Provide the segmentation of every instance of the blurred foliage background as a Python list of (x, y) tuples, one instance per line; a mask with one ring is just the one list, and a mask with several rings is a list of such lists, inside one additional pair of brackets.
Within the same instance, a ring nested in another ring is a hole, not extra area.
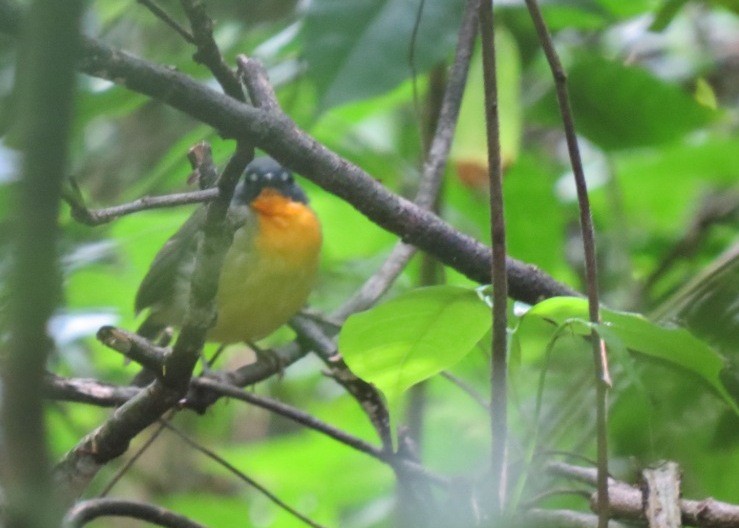
[[(543, 10), (567, 70), (595, 216), (603, 300), (608, 307), (657, 315), (661, 321), (696, 323), (692, 330), (739, 363), (739, 273), (736, 266), (739, 218), (739, 5), (734, 1), (562, 0), (543, 3)], [(227, 63), (243, 52), (265, 63), (285, 112), (320, 142), (359, 165), (395, 192), (412, 196), (420, 169), (429, 114), (453, 53), (463, 2), (426, 0), (413, 41), (419, 3), (400, 0), (334, 1), (223, 0), (207, 4)], [(510, 255), (541, 267), (556, 278), (583, 290), (576, 203), (553, 91), (553, 83), (523, 1), (496, 1), (507, 229)], [(366, 456), (260, 410), (222, 401), (202, 417), (180, 412), (174, 422), (305, 514), (329, 526), (374, 527), (391, 525), (395, 489), (392, 471)], [(684, 469), (684, 495), (737, 501), (739, 497), (739, 421), (712, 392), (688, 374), (654, 362), (637, 362), (626, 353), (615, 355), (610, 432), (615, 474), (624, 476), (657, 459), (676, 459)], [(64, 208), (60, 255), (64, 268), (64, 299), (50, 327), (58, 348), (49, 369), (62, 375), (126, 383), (137, 370), (94, 341), (95, 331), (105, 323), (135, 329), (132, 298), (157, 249), (192, 212), (186, 207), (135, 214), (96, 228), (79, 225)], [(188, 188), (186, 150), (201, 139), (212, 143), (215, 161), (223, 165), (234, 146), (210, 129), (163, 104), (104, 81), (80, 76), (72, 150), (73, 175), (92, 208)], [(588, 349), (576, 337), (564, 337), (545, 363), (546, 339), (531, 340), (519, 351), (513, 374), (512, 481), (530, 498), (546, 488), (543, 479), (526, 479), (552, 451), (594, 454)], [(166, 431), (113, 489), (113, 494), (154, 501), (212, 526), (297, 526), (301, 524)], [(325, 244), (320, 283), (311, 300), (314, 307), (330, 312), (381, 264), (396, 240), (348, 206), (309, 182), (302, 181), (324, 225)], [(407, 415), (422, 415), (419, 444), (424, 462), (434, 470), (454, 475), (479, 468), (489, 449), (487, 412), (449, 381), (438, 376), (414, 393)], [(439, 208), (443, 216), (462, 231), (489, 240), (480, 64), (476, 53)], [(191, 61), (194, 50), (139, 3), (90, 1), (85, 19), (85, 33), (151, 61), (175, 68), (215, 87), (208, 71)], [(307, 356), (277, 379), (260, 384), (255, 390), (282, 399), (371, 442), (374, 432), (359, 407), (322, 373), (319, 362)], [(0, 211), (6, 212), (19, 160), (13, 146), (15, 42), (0, 34)], [(48, 409), (51, 449), (58, 458), (111, 411), (82, 405), (51, 402)], [(486, 340), (453, 371), (483, 395), (489, 390)], [(549, 369), (535, 457), (530, 456), (534, 401), (541, 368)], [(390, 297), (421, 284), (419, 256), (390, 291)], [(230, 347), (220, 366), (237, 366), (253, 359), (242, 347)], [(98, 492), (130, 455), (106, 467), (89, 494)], [(178, 1), (162, 0), (158, 4), (184, 23)], [(475, 286), (452, 270), (444, 270), (443, 282)], [(268, 346), (288, 341), (292, 332), (285, 329), (267, 341)], [(586, 508), (583, 500), (549, 499), (552, 504)], [(4, 241), (12, 224), (4, 213), (0, 231)]]

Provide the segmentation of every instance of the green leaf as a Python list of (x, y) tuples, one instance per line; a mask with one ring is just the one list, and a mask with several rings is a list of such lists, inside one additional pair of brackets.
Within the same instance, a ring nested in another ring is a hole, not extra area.
[(405, 390), (455, 364), (470, 352), (491, 327), (490, 311), (480, 300), (473, 290), (457, 287), (439, 286), (414, 290), (365, 312), (354, 315), (347, 320), (339, 337), (339, 348), (346, 363), (357, 376), (374, 385), (384, 394), (392, 407)]
[[(614, 346), (622, 346), (651, 358), (661, 360), (698, 376), (720, 395), (739, 414), (739, 407), (727, 391), (719, 376), (725, 365), (724, 359), (709, 346), (683, 328), (666, 328), (651, 322), (640, 314), (616, 311), (601, 308), (602, 323), (597, 326), (601, 336), (608, 343), (614, 340)], [(571, 320), (580, 319), (587, 322), (588, 316), (587, 300), (573, 297), (557, 297), (539, 303), (526, 313), (522, 319), (539, 318), (559, 326)], [(589, 334), (588, 326), (572, 326), (573, 331), (585, 335)]]
[[(396, 0), (314, 0), (310, 5), (303, 28), (308, 73), (315, 83), (321, 96), (321, 108), (326, 108), (350, 101), (375, 96), (396, 86), (411, 75), (410, 54), (413, 30), (419, 6), (418, 1)], [(443, 59), (453, 48), (456, 42), (456, 33), (463, 9), (462, 0), (451, 0), (442, 2), (425, 2), (413, 51), (416, 73), (422, 73)]]
[[(677, 141), (687, 133), (708, 123), (717, 113), (701, 105), (677, 85), (661, 80), (646, 70), (593, 56), (586, 56), (577, 61), (568, 71), (570, 93), (577, 131), (602, 148), (609, 150), (615, 150), (655, 145)], [(553, 90), (534, 109), (535, 114), (548, 124), (559, 125), (560, 121)]]

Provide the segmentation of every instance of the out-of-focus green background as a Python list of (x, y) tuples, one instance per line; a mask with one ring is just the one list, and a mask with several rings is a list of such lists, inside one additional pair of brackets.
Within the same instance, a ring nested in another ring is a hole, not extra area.
[[(543, 10), (566, 68), (594, 211), (603, 302), (611, 308), (669, 317), (680, 310), (673, 295), (694, 278), (710, 282), (713, 263), (739, 242), (739, 32), (738, 3), (730, 1), (589, 0), (545, 2)], [(419, 3), (401, 0), (221, 1), (206, 4), (215, 24), (215, 37), (230, 65), (243, 52), (265, 63), (284, 111), (318, 141), (355, 163), (394, 191), (412, 197), (419, 173), (428, 102), (437, 88), (428, 76), (443, 77), (453, 55), (463, 1), (425, 1), (415, 41), (412, 36)], [(508, 252), (583, 291), (577, 207), (550, 74), (523, 2), (498, 2), (496, 9)], [(265, 412), (223, 400), (200, 417), (182, 411), (174, 422), (295, 507), (330, 527), (388, 527), (393, 512), (394, 478), (391, 470), (368, 457)], [(614, 353), (610, 433), (614, 472), (621, 477), (656, 459), (676, 459), (684, 469), (684, 495), (737, 501), (739, 494), (739, 422), (720, 398), (693, 376), (661, 364), (640, 362), (625, 353)], [(94, 333), (103, 323), (136, 329), (132, 299), (156, 251), (193, 210), (187, 207), (139, 213), (93, 229), (76, 223), (63, 207), (61, 252), (64, 298), (50, 327), (58, 348), (49, 368), (59, 374), (125, 384), (137, 369), (94, 341)], [(161, 103), (101, 80), (80, 76), (72, 147), (72, 173), (91, 208), (132, 201), (140, 196), (187, 190), (187, 149), (200, 140), (211, 142), (216, 163), (224, 164), (234, 147), (209, 128)], [(534, 424), (533, 408), (541, 369), (548, 368), (542, 416), (538, 419), (539, 449), (594, 454), (590, 359), (585, 344), (565, 336), (545, 362), (546, 340), (523, 340), (512, 371), (512, 481), (518, 481), (534, 463), (526, 457)], [(165, 431), (112, 493), (159, 503), (212, 526), (298, 527), (300, 523)], [(325, 243), (319, 284), (310, 301), (314, 307), (328, 312), (340, 305), (379, 265), (397, 240), (338, 199), (302, 179), (324, 227)], [(450, 382), (437, 376), (424, 385), (421, 454), (429, 468), (454, 475), (484, 466), (489, 446), (487, 413)], [(440, 214), (460, 230), (489, 241), (480, 59), (476, 53), (440, 202)], [(84, 22), (85, 33), (151, 61), (177, 69), (215, 87), (209, 72), (192, 61), (193, 49), (137, 2), (91, 1)], [(355, 402), (321, 372), (320, 363), (309, 356), (254, 390), (282, 399), (366, 440), (377, 442), (370, 424)], [(739, 359), (737, 336), (739, 274), (736, 264), (700, 313), (694, 331), (728, 358)], [(0, 211), (7, 211), (19, 160), (14, 148), (13, 84), (16, 43), (0, 35)], [(75, 403), (48, 403), (51, 449), (58, 458), (111, 412)], [(485, 341), (452, 370), (484, 395), (488, 390), (488, 346)], [(391, 298), (420, 284), (419, 256), (390, 291)], [(235, 367), (252, 359), (241, 347), (230, 347), (219, 366)], [(126, 455), (101, 472), (90, 495), (102, 487), (126, 459)], [(445, 283), (476, 286), (452, 270), (445, 270)], [(178, 1), (159, 3), (184, 24)], [(265, 344), (286, 343), (292, 332), (284, 329)], [(5, 213), (0, 228), (3, 246), (12, 226)], [(535, 479), (525, 485), (523, 497), (541, 492)], [(551, 503), (586, 508), (582, 500), (566, 499)], [(0, 266), (8, 264), (3, 248)]]

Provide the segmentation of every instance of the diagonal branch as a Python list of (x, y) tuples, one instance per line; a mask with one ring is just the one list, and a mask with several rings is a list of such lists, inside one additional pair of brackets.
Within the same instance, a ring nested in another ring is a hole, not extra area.
[[(489, 248), (470, 237), (459, 232), (433, 214), (392, 193), (366, 172), (321, 145), (301, 130), (284, 114), (250, 107), (197, 82), (184, 74), (137, 58), (123, 51), (112, 48), (88, 37), (84, 42), (80, 70), (93, 76), (104, 78), (157, 99), (217, 129), (229, 137), (248, 137), (258, 146), (283, 164), (310, 179), (325, 189), (345, 200), (375, 223), (428, 253), (477, 282), (490, 283), (490, 266), (492, 255)], [(556, 295), (579, 295), (572, 288), (558, 282), (532, 265), (508, 257), (507, 262), (510, 294), (513, 298), (531, 303)], [(0, 29), (10, 33), (16, 32), (20, 19), (18, 12), (10, 7), (8, 0), (0, 0), (0, 13), (9, 12), (9, 17), (0, 24)]]
[(136, 0), (150, 10), (153, 14), (177, 33), (187, 42), (192, 43), (196, 42), (192, 34), (191, 34), (175, 20), (160, 6), (152, 0)]
[(194, 41), (197, 47), (197, 51), (193, 56), (194, 61), (207, 67), (218, 81), (225, 93), (236, 100), (244, 102), (245, 98), (238, 78), (225, 62), (218, 46), (213, 36), (213, 22), (206, 12), (204, 0), (181, 0), (182, 6), (190, 22)]

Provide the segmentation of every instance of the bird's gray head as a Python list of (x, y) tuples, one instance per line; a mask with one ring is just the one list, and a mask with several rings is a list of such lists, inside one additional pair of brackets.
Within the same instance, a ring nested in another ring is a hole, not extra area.
[(308, 202), (306, 194), (295, 181), (292, 173), (270, 157), (257, 157), (246, 167), (243, 178), (237, 186), (234, 192), (233, 202), (239, 204), (249, 204), (266, 188), (273, 189), (292, 200), (304, 203)]

